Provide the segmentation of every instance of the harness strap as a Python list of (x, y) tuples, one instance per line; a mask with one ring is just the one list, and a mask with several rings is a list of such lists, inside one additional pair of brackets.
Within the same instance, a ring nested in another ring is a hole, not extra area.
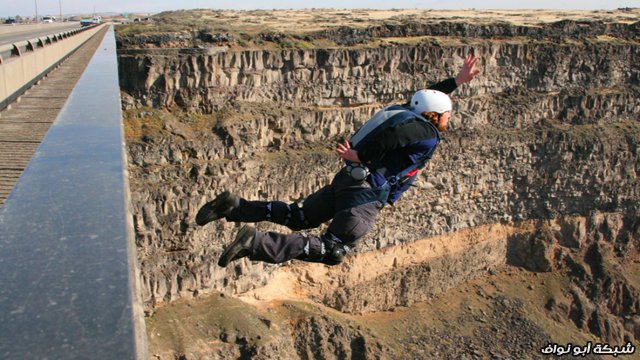
[(339, 211), (357, 206), (379, 201), (383, 206), (386, 204), (390, 194), (391, 186), (388, 182), (377, 188), (364, 188), (350, 191), (337, 198), (336, 197), (335, 206), (336, 211)]
[(417, 161), (416, 163), (406, 168), (397, 174), (387, 177), (387, 181), (393, 186), (394, 186), (401, 182), (406, 178), (411, 177), (416, 174), (419, 169), (423, 168), (430, 159), (430, 156), (425, 156)]
[(405, 176), (409, 177), (412, 177), (418, 173), (419, 169), (414, 169), (414, 170), (406, 174), (408, 175)]

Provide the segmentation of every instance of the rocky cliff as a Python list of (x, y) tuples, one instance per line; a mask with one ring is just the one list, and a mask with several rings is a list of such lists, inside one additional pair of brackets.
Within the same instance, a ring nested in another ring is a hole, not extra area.
[[(445, 41), (407, 46), (400, 45), (377, 48), (347, 48), (304, 50), (299, 49), (230, 51), (224, 47), (204, 50), (192, 49), (124, 49), (120, 51), (121, 86), (131, 97), (126, 98), (128, 106), (178, 107), (188, 109), (198, 109), (209, 112), (235, 102), (276, 103), (325, 107), (349, 107), (405, 100), (413, 91), (454, 74), (466, 53), (472, 52), (484, 60), (482, 66), (485, 76), (473, 86), (458, 93), (458, 98), (488, 95), (490, 99), (498, 96), (510, 96), (516, 91), (522, 98), (530, 96), (539, 101), (549, 100), (566, 109), (571, 101), (592, 103), (596, 100), (574, 99), (578, 95), (595, 97), (601, 100), (629, 92), (627, 87), (638, 84), (638, 66), (632, 59), (638, 56), (637, 43), (626, 39), (606, 37), (556, 43), (548, 39), (536, 40), (511, 39), (467, 41), (463, 44), (449, 44)], [(486, 120), (486, 113), (474, 113), (468, 120)], [(466, 115), (470, 109), (459, 103), (457, 110)], [(565, 114), (569, 119), (575, 114)]]
[[(162, 303), (216, 290), (239, 294), (271, 282), (279, 267), (241, 261), (225, 270), (214, 265), (224, 245), (232, 240), (238, 225), (220, 222), (197, 228), (193, 219), (199, 207), (225, 188), (251, 199), (280, 199), (296, 202), (328, 182), (340, 165), (331, 150), (338, 140), (348, 136), (381, 106), (406, 100), (413, 91), (455, 74), (465, 55), (471, 51), (481, 59), (481, 77), (453, 92), (454, 114), (450, 131), (414, 188), (395, 206), (385, 208), (374, 230), (361, 241), (353, 259), (315, 280), (306, 267), (293, 266), (309, 285), (308, 298), (344, 312), (359, 313), (404, 307), (510, 263), (534, 271), (571, 270), (575, 281), (568, 293), (549, 299), (548, 312), (598, 336), (618, 343), (638, 337), (639, 286), (623, 269), (636, 266), (640, 244), (640, 182), (637, 175), (640, 170), (640, 78), (638, 24), (587, 24), (564, 22), (533, 28), (497, 25), (473, 29), (456, 24), (433, 26), (421, 24), (347, 32), (344, 28), (319, 34), (339, 40), (351, 33), (353, 39), (387, 36), (434, 37), (414, 43), (391, 43), (376, 47), (358, 46), (316, 49), (253, 50), (219, 46), (203, 49), (133, 49), (122, 39), (119, 59), (126, 120), (134, 214), (145, 302), (149, 310)], [(375, 264), (389, 263), (384, 271), (372, 272), (368, 257), (382, 254)], [(393, 253), (395, 247), (416, 255), (410, 259)], [(262, 229), (289, 231), (271, 224), (259, 224)], [(370, 293), (372, 287), (389, 289), (382, 293)]]

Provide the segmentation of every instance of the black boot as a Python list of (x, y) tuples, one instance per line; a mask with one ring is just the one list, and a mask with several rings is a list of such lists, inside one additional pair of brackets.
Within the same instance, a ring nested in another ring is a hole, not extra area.
[(238, 207), (240, 203), (240, 197), (232, 194), (229, 191), (225, 191), (220, 194), (212, 201), (207, 203), (200, 208), (196, 216), (196, 223), (201, 226), (205, 225), (210, 222), (224, 217), (232, 211), (233, 209)]
[(239, 231), (235, 239), (223, 252), (217, 264), (222, 267), (226, 267), (229, 262), (248, 256), (252, 255), (252, 247), (254, 239), (255, 239), (256, 231), (252, 226), (244, 225)]

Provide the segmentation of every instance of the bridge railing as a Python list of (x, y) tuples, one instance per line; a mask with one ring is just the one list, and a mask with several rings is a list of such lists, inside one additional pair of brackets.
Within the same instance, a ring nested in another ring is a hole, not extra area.
[(68, 30), (34, 38), (0, 46), (0, 64), (10, 60), (12, 57), (16, 57), (28, 54), (29, 52), (52, 45), (58, 42), (79, 34), (98, 26), (96, 25), (89, 27), (85, 27)]
[(5, 108), (26, 90), (49, 72), (75, 50), (106, 25), (97, 26), (75, 29), (6, 45), (0, 46), (0, 110)]
[(126, 155), (124, 143), (114, 29), (110, 28), (57, 118), (0, 211), (0, 359), (147, 359), (146, 335), (138, 283), (138, 274), (130, 206)]

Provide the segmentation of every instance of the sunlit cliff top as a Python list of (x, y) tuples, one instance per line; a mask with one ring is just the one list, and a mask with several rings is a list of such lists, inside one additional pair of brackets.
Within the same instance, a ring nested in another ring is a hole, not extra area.
[[(256, 48), (312, 48), (363, 44), (375, 38), (401, 37), (405, 39), (429, 34), (416, 32), (416, 26), (438, 28), (439, 24), (445, 23), (475, 27), (490, 25), (515, 28), (511, 35), (520, 31), (522, 27), (531, 28), (547, 27), (557, 21), (569, 21), (572, 25), (558, 26), (559, 31), (580, 27), (580, 31), (590, 31), (592, 25), (598, 24), (601, 28), (610, 24), (640, 24), (640, 8), (623, 8), (615, 10), (564, 10), (489, 10), (485, 9), (453, 10), (426, 10), (422, 9), (374, 10), (359, 9), (257, 10), (249, 11), (204, 9), (175, 11), (159, 13), (147, 20), (119, 26), (118, 36), (137, 39), (127, 43), (124, 47), (196, 48), (217, 45)], [(406, 26), (408, 31), (397, 30)], [(367, 41), (362, 41), (362, 36), (367, 37)]]

